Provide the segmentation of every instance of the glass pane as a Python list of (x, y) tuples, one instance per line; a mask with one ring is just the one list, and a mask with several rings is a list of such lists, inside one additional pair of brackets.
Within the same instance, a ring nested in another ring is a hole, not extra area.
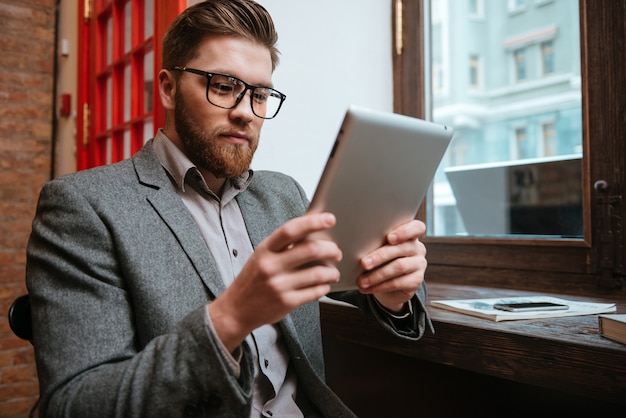
[(124, 52), (128, 52), (131, 50), (132, 46), (132, 2), (129, 1), (125, 3), (124, 10), (124, 22), (125, 26), (124, 35)]
[(434, 181), (432, 209), (428, 213), (429, 234), (436, 236), (501, 236), (558, 238), (582, 236), (582, 192), (581, 188), (582, 130), (580, 59), (578, 1), (556, 0), (547, 2), (490, 0), (462, 2), (451, 0), (432, 0), (426, 3), (431, 21), (425, 38), (430, 40), (427, 68), (431, 96), (426, 109), (433, 121), (454, 127), (455, 134)]
[(143, 131), (143, 142), (144, 144), (150, 139), (154, 137), (154, 130), (153, 123), (152, 119), (148, 119), (144, 122)]
[(154, 22), (154, 0), (145, 0), (144, 21), (144, 39), (150, 38), (153, 34)]
[(124, 131), (123, 142), (123, 159), (131, 157), (131, 132), (130, 130), (126, 130)]
[(105, 141), (105, 164), (110, 164), (113, 162), (112, 153), (112, 148), (113, 140), (111, 137), (107, 137)]
[(106, 101), (104, 106), (106, 110), (106, 116), (105, 121), (106, 119), (105, 129), (112, 129), (113, 106), (112, 93), (113, 95), (112, 88), (112, 77), (108, 76), (106, 80)]
[(131, 68), (130, 64), (125, 66), (124, 71), (124, 121), (129, 121), (131, 118), (131, 95), (132, 91), (131, 86)]
[(106, 22), (106, 65), (110, 65), (113, 60), (113, 21), (111, 17), (109, 17)]
[(144, 61), (143, 65), (144, 69), (144, 113), (152, 112), (153, 108), (153, 89), (154, 67), (154, 55), (153, 51), (149, 51), (144, 57)]

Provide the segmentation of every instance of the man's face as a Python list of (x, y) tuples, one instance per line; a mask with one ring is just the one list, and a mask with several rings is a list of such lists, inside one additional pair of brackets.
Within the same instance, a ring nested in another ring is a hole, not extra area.
[[(195, 74), (184, 72), (180, 76), (176, 87), (174, 117), (177, 138), (171, 138), (200, 169), (208, 171), (218, 178), (227, 178), (239, 176), (248, 170), (257, 147), (263, 119), (254, 115), (251, 108), (249, 90), (237, 106), (231, 109), (223, 109), (208, 103), (206, 96), (206, 77)], [(241, 38), (227, 37), (210, 37), (200, 44), (196, 56), (189, 62), (180, 64), (192, 68), (235, 76), (252, 85), (271, 86), (272, 64), (269, 50), (265, 46)]]

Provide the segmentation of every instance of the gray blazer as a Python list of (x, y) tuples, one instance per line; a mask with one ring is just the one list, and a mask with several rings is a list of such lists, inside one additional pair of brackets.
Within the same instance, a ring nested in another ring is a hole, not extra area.
[[(197, 416), (248, 417), (250, 413), (253, 369), (249, 346), (244, 344), (240, 378), (235, 378), (225, 362), (215, 338), (206, 330), (204, 320), (205, 304), (225, 290), (220, 274), (198, 228), (155, 155), (150, 142), (132, 158), (116, 164), (80, 172), (51, 181), (42, 189), (27, 253), (27, 284), (32, 304), (34, 345), (40, 383), (42, 416), (105, 417), (156, 417)], [(337, 417), (353, 415), (325, 384), (318, 303), (312, 303), (299, 308), (279, 323), (299, 380), (298, 387), (324, 416)], [(308, 204), (305, 194), (296, 182), (287, 176), (271, 172), (256, 172), (250, 187), (237, 198), (254, 247), (288, 219), (303, 214)], [(332, 296), (355, 304), (401, 338), (414, 339), (421, 337), (428, 319), (424, 308), (425, 292), (423, 288), (413, 302), (415, 316), (399, 325), (377, 309), (372, 299), (356, 292), (346, 292)]]

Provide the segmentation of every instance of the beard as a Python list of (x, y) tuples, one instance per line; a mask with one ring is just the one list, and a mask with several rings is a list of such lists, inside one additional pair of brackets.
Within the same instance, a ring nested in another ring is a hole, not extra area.
[[(185, 154), (195, 165), (210, 172), (218, 178), (234, 178), (240, 176), (249, 170), (253, 157), (258, 145), (258, 137), (249, 133), (245, 122), (236, 122), (238, 130), (245, 130), (248, 134), (248, 146), (229, 143), (220, 139), (220, 135), (227, 134), (232, 131), (232, 127), (215, 128), (208, 130), (202, 127), (190, 116), (192, 113), (186, 103), (179, 89), (175, 94), (175, 106), (174, 117), (176, 130), (183, 144)], [(207, 101), (207, 105), (211, 106)]]

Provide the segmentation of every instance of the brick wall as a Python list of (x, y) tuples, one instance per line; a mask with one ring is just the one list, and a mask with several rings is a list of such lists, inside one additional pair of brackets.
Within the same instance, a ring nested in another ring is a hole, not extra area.
[(55, 0), (0, 0), (0, 417), (25, 417), (38, 396), (38, 387), (32, 347), (28, 342), (19, 339), (12, 334), (7, 321), (7, 312), (12, 301), (18, 296), (26, 292), (24, 281), (25, 250), (40, 188), (50, 175), (51, 154), (54, 53)]

